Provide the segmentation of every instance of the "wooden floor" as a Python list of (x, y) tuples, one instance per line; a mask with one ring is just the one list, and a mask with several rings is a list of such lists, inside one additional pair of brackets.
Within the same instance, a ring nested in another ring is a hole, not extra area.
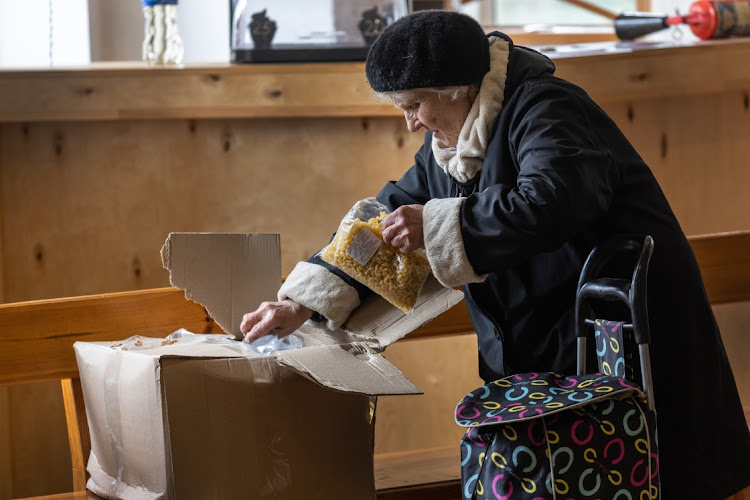
[[(462, 498), (460, 487), (460, 464), (459, 446), (375, 455), (375, 481), (378, 500), (458, 500)], [(102, 500), (96, 495), (87, 491), (36, 497), (32, 500)], [(727, 499), (728, 500), (750, 500), (750, 487)]]
[[(382, 454), (376, 455), (374, 466), (377, 500), (457, 500), (461, 499), (460, 482), (460, 448), (456, 446)], [(65, 493), (32, 498), (34, 500), (102, 500), (96, 495), (88, 491)]]
[[(429, 499), (434, 500), (458, 500), (462, 498), (460, 492), (460, 485), (453, 484), (447, 485), (437, 486), (434, 488), (411, 488), (388, 492), (378, 492), (377, 497), (378, 500), (425, 500)], [(102, 500), (92, 492), (83, 492), (67, 493), (34, 498), (24, 500)], [(750, 500), (750, 488), (748, 488), (726, 500)]]
[[(375, 481), (378, 500), (457, 500), (462, 498), (460, 486), (460, 449), (458, 445), (453, 447), (434, 448), (422, 450), (391, 453), (375, 455)], [(415, 486), (415, 478), (419, 479)]]

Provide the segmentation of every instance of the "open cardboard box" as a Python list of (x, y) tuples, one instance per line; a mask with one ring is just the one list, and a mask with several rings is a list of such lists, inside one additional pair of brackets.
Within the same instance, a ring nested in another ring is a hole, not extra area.
[(305, 347), (262, 357), (242, 342), (239, 327), (243, 314), (253, 310), (264, 300), (274, 300), (280, 284), (280, 252), (278, 235), (252, 234), (171, 233), (161, 253), (172, 284), (185, 290), (187, 297), (202, 304), (228, 335), (188, 336), (173, 340), (134, 337), (116, 342), (76, 342), (75, 347), (91, 435), (88, 488), (104, 498), (271, 498), (290, 499), (375, 498), (373, 463), (374, 396), (422, 393), (380, 354), (386, 347), (461, 301), (463, 293), (443, 287), (430, 276), (411, 315), (407, 315), (375, 295), (363, 303), (335, 333), (309, 322), (296, 332), (305, 341)]

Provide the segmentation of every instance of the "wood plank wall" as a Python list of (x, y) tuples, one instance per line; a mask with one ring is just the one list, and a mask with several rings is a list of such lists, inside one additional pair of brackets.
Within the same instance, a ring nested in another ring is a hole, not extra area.
[[(376, 192), (385, 181), (398, 177), (409, 165), (422, 140), (421, 134), (408, 134), (400, 117), (364, 118), (141, 120), (86, 122), (9, 123), (0, 126), (0, 189), (2, 298), (8, 302), (169, 285), (167, 274), (160, 265), (159, 250), (169, 231), (230, 231), (281, 232), (283, 273), (288, 273), (296, 262), (320, 248), (353, 202)], [(611, 102), (604, 106), (652, 167), (688, 235), (750, 228), (750, 199), (743, 193), (750, 180), (747, 158), (750, 144), (750, 116), (747, 91), (735, 90), (692, 98), (678, 97)], [(476, 347), (472, 335), (395, 344), (385, 354), (427, 393), (420, 397), (380, 398), (376, 452), (456, 444), (461, 434), (450, 416), (455, 402), (481, 382), (476, 375)], [(70, 490), (69, 464), (59, 386), (30, 384), (0, 391), (0, 497), (33, 495)], [(722, 307), (720, 321), (746, 406), (750, 403), (750, 373), (747, 368), (749, 305)]]

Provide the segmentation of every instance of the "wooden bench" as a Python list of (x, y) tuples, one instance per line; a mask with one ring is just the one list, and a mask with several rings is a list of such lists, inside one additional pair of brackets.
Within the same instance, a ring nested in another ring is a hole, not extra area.
[[(86, 498), (85, 487), (87, 478), (86, 467), (90, 449), (88, 426), (76, 361), (72, 346), (75, 341), (101, 341), (121, 339), (137, 334), (162, 338), (181, 327), (200, 333), (222, 333), (221, 329), (199, 304), (186, 299), (183, 291), (175, 288), (145, 290), (7, 304), (0, 305), (0, 385), (60, 379), (65, 409), (72, 464), (73, 489), (76, 495), (54, 495), (41, 498)], [(458, 497), (460, 487), (459, 448), (453, 447), (376, 455), (376, 483), (378, 498), (389, 500), (412, 498), (452, 499)], [(469, 331), (471, 327), (465, 307), (461, 304), (436, 321), (417, 330), (409, 337), (420, 338)]]
[[(0, 385), (47, 380), (60, 380), (65, 406), (72, 463), (73, 493), (38, 497), (56, 500), (97, 498), (84, 490), (87, 477), (85, 468), (90, 449), (89, 435), (80, 382), (72, 344), (77, 341), (98, 341), (122, 339), (134, 334), (163, 337), (180, 327), (196, 332), (217, 333), (222, 332), (200, 305), (185, 299), (183, 291), (173, 288), (155, 289), (0, 305)], [(429, 498), (435, 500), (460, 498), (459, 448), (458, 446), (375, 455), (376, 486), (379, 500), (392, 500)], [(750, 300), (750, 231), (694, 237), (690, 240), (699, 262), (710, 299), (715, 304)], [(401, 342), (433, 336), (473, 332), (465, 306), (461, 304), (405, 338)]]

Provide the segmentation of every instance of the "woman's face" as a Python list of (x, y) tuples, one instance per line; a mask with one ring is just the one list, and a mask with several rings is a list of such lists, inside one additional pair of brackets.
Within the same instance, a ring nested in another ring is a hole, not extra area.
[(410, 132), (415, 132), (422, 128), (431, 133), (441, 148), (453, 147), (457, 145), (460, 132), (471, 108), (475, 95), (471, 94), (456, 100), (451, 100), (436, 93), (428, 91), (416, 90), (405, 99), (394, 99), (394, 105), (403, 112)]

